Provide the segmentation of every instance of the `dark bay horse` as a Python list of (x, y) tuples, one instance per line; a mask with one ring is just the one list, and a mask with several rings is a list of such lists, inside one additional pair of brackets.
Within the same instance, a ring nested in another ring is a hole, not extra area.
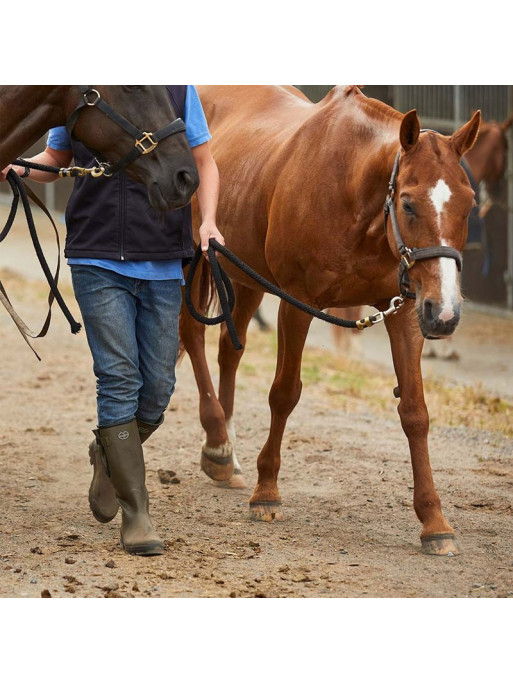
[[(66, 125), (74, 117), (73, 135), (89, 148), (110, 162), (115, 164), (137, 149), (139, 155), (126, 166), (126, 172), (134, 180), (147, 185), (150, 202), (155, 209), (165, 211), (176, 209), (188, 203), (198, 184), (197, 170), (182, 126), (176, 116), (164, 86), (97, 86), (85, 96), (77, 86), (0, 86), (0, 171), (23, 153), (52, 127)], [(137, 130), (133, 135), (98, 107), (99, 98)], [(155, 134), (164, 130), (167, 135), (160, 140), (155, 139)], [(165, 128), (175, 120), (179, 124), (171, 129)], [(140, 139), (136, 138), (137, 132), (144, 132)]]
[[(403, 115), (378, 101), (365, 97), (357, 87), (335, 88), (319, 104), (313, 104), (291, 86), (209, 86), (198, 89), (213, 136), (212, 149), (222, 177), (218, 221), (228, 248), (260, 274), (301, 301), (319, 309), (365, 305), (384, 310), (398, 293), (398, 267), (402, 259), (390, 219), (385, 226), (383, 209), (395, 160), (398, 164), (392, 203), (402, 239), (408, 247), (436, 249), (430, 258), (407, 264), (410, 283), (417, 300), (407, 299), (400, 310), (386, 319), (400, 395), (398, 411), (410, 448), (414, 481), (414, 508), (422, 524), (421, 541), (425, 552), (438, 555), (458, 554), (454, 531), (444, 516), (433, 481), (428, 452), (429, 417), (424, 400), (420, 361), (424, 337), (450, 336), (459, 322), (461, 299), (456, 258), (466, 243), (468, 216), (474, 204), (474, 195), (459, 160), (472, 147), (479, 132), (480, 112), (449, 138), (433, 132), (422, 132), (415, 110)], [(225, 328), (221, 329), (219, 353), (220, 378), (218, 399), (205, 360), (203, 327), (183, 311), (180, 336), (193, 365), (200, 396), (200, 419), (206, 434), (200, 465), (211, 478), (236, 486), (244, 485), (235, 455), (234, 394), (236, 372), (242, 353), (234, 350)], [(258, 481), (249, 503), (252, 518), (267, 521), (282, 518), (282, 504), (277, 482), (280, 465), (280, 447), (287, 420), (301, 396), (301, 356), (312, 317), (281, 300), (278, 319), (278, 350), (276, 374), (269, 395), (271, 418), (269, 436), (258, 457)], [(233, 317), (241, 342), (245, 343), (247, 327), (264, 294), (258, 285), (221, 258), (222, 265), (234, 281), (236, 301)], [(196, 285), (195, 299), (201, 300), (200, 284)], [(439, 253), (452, 247), (450, 258)]]

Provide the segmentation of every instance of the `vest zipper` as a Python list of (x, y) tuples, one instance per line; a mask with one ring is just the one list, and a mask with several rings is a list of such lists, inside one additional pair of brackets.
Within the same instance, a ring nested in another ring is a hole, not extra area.
[(119, 207), (120, 215), (120, 260), (125, 261), (124, 250), (125, 226), (126, 218), (126, 185), (125, 178), (123, 174), (119, 174), (120, 192), (120, 209)]

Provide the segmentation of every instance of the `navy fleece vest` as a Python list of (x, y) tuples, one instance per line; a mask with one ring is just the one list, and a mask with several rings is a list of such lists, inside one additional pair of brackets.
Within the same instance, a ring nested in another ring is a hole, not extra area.
[[(74, 187), (66, 209), (67, 232), (65, 250), (65, 257), (80, 257), (121, 260), (160, 260), (181, 258), (185, 262), (189, 261), (194, 253), (192, 234), (190, 205), (162, 216), (153, 210), (149, 202), (145, 185), (133, 182), (123, 171), (109, 178), (93, 178), (89, 176), (75, 179)], [(167, 87), (170, 99), (177, 116), (184, 119), (187, 85), (173, 85)], [(84, 167), (94, 166), (96, 162), (93, 154), (78, 141), (72, 141), (75, 164)]]

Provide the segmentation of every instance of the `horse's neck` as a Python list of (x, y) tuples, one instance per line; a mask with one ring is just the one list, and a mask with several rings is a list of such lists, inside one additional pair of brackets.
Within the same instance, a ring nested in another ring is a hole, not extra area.
[(320, 126), (320, 130), (326, 130), (326, 139), (322, 141), (317, 140), (317, 145), (325, 150), (327, 160), (334, 150), (344, 154), (345, 165), (343, 177), (338, 180), (345, 183), (348, 194), (361, 204), (361, 210), (366, 214), (365, 206), (371, 214), (376, 206), (382, 208), (386, 195), (387, 185), (391, 175), (396, 154), (400, 147), (399, 132), (401, 117), (396, 111), (380, 102), (366, 97), (357, 89), (341, 89), (329, 100), (324, 112), (319, 111), (319, 118), (324, 116), (337, 124)]
[(3, 168), (24, 152), (52, 127), (64, 124), (73, 105), (72, 86), (2, 86), (0, 90), (0, 168)]

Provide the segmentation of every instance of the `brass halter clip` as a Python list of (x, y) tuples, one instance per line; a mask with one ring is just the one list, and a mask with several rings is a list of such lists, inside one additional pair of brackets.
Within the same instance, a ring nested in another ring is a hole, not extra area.
[[(134, 146), (138, 148), (143, 155), (148, 153), (155, 149), (158, 145), (158, 141), (154, 141), (152, 137), (153, 133), (149, 132), (144, 132), (143, 136), (135, 141)], [(149, 142), (149, 146), (145, 148), (145, 142)]]
[(390, 305), (387, 310), (378, 312), (378, 313), (356, 321), (356, 327), (360, 330), (370, 327), (385, 320), (387, 316), (397, 313), (398, 309), (404, 304), (405, 298), (401, 295), (395, 297), (390, 301)]

